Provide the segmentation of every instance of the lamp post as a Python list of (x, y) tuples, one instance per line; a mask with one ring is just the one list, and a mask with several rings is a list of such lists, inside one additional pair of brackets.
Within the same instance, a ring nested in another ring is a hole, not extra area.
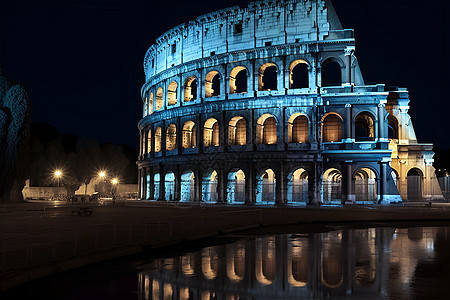
[(113, 204), (115, 204), (116, 197), (115, 192), (116, 194), (116, 189), (117, 185), (119, 182), (120, 181), (116, 178), (113, 178), (111, 181), (112, 185), (113, 183), (112, 191), (111, 191), (113, 198), (112, 196), (113, 200)]
[(62, 175), (62, 171), (60, 170), (55, 170), (54, 172), (54, 176), (57, 180), (57, 191), (56, 195), (58, 195), (54, 198), (58, 199), (59, 197), (59, 190), (60, 178)]

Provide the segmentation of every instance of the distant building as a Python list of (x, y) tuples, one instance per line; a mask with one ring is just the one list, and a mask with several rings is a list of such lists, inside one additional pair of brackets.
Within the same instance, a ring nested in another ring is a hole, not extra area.
[(355, 53), (355, 37), (352, 29), (343, 29), (331, 3), (323, 0), (256, 1), (245, 8), (233, 7), (207, 14), (170, 30), (161, 36), (147, 52), (144, 62), (146, 81), (142, 88), (143, 118), (139, 123), (141, 152), (138, 163), (140, 198), (152, 200), (198, 201), (237, 204), (273, 204), (396, 203), (406, 200), (443, 198), (434, 172), (432, 144), (418, 144), (408, 111), (410, 102), (407, 89), (365, 84)]

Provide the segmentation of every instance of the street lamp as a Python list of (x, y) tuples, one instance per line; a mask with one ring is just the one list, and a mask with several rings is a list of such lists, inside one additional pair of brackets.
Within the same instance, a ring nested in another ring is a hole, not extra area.
[(111, 181), (111, 182), (113, 185), (111, 193), (113, 197), (112, 196), (113, 200), (114, 205), (115, 203), (116, 197), (115, 192), (116, 194), (116, 187), (119, 182), (120, 181), (116, 178), (113, 178)]
[(60, 170), (55, 170), (54, 172), (54, 176), (57, 180), (57, 197), (55, 198), (59, 198), (59, 191), (60, 179), (62, 175), (62, 171)]

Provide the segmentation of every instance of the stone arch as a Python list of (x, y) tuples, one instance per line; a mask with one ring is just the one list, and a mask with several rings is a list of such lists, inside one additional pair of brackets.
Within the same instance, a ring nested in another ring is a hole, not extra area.
[(184, 276), (189, 277), (193, 277), (195, 274), (195, 256), (193, 253), (189, 253), (181, 257), (182, 272)]
[(204, 173), (202, 183), (202, 200), (203, 202), (212, 203), (216, 203), (218, 199), (217, 182), (218, 184), (218, 175), (217, 171), (210, 169)]
[(292, 62), (289, 68), (290, 71), (289, 76), (289, 89), (309, 88), (309, 63), (304, 60), (299, 59)]
[(157, 127), (155, 131), (155, 153), (157, 153), (161, 152), (162, 148), (162, 131), (161, 127)]
[(291, 143), (304, 143), (308, 142), (309, 136), (309, 120), (307, 116), (301, 113), (295, 113), (289, 118), (288, 123), (288, 142)]
[(168, 106), (172, 106), (177, 104), (178, 100), (178, 83), (175, 81), (173, 81), (169, 84), (168, 89)]
[(157, 173), (155, 174), (154, 175), (154, 199), (156, 200), (160, 198), (160, 175), (161, 174)]
[(398, 140), (399, 138), (399, 124), (398, 120), (394, 115), (390, 114), (388, 116), (388, 137), (390, 140), (395, 139), (393, 140)]
[(190, 76), (185, 80), (184, 89), (184, 101), (187, 102), (194, 101), (197, 99), (198, 89), (198, 81), (196, 76)]
[(147, 153), (151, 153), (152, 151), (151, 145), (152, 143), (152, 129), (150, 128), (147, 133)]
[(183, 128), (183, 132), (182, 143), (183, 148), (186, 149), (196, 148), (197, 146), (196, 135), (197, 137), (197, 129), (196, 124), (192, 121), (188, 121), (184, 124)]
[(248, 71), (245, 67), (241, 66), (237, 66), (231, 71), (230, 76), (230, 94), (248, 93)]
[(413, 201), (422, 200), (423, 196), (423, 172), (420, 168), (414, 167), (407, 172), (407, 198), (409, 201)]
[(205, 97), (208, 98), (213, 97), (220, 96), (220, 88), (221, 76), (219, 72), (215, 71), (211, 71), (206, 75), (205, 82)]
[(152, 91), (149, 96), (149, 101), (148, 108), (149, 114), (153, 114), (153, 109), (154, 95)]
[(177, 131), (176, 125), (174, 124), (170, 124), (167, 129), (166, 132), (166, 150), (168, 151), (172, 151), (176, 149)]
[(245, 203), (245, 173), (240, 169), (236, 168), (231, 170), (228, 174), (227, 179), (227, 203), (231, 204), (235, 204), (237, 203), (241, 204)]
[(298, 168), (290, 173), (287, 178), (288, 179), (287, 188), (287, 203), (296, 205), (301, 204), (305, 204), (309, 203), (308, 182), (309, 175), (307, 171), (302, 168)]
[(278, 68), (276, 64), (270, 62), (262, 65), (259, 70), (258, 83), (258, 90), (261, 91), (265, 91), (276, 90), (278, 89), (277, 84), (278, 86), (278, 77), (277, 79)]
[(204, 146), (205, 148), (210, 147), (218, 147), (220, 144), (220, 137), (219, 124), (217, 120), (213, 118), (210, 118), (205, 122), (204, 127)]
[(256, 140), (257, 144), (265, 144), (269, 145), (278, 143), (277, 142), (277, 121), (275, 117), (273, 115), (269, 114), (264, 114), (258, 119), (257, 123), (256, 134)]
[(271, 168), (266, 168), (259, 172), (256, 177), (257, 184), (256, 193), (256, 204), (275, 204), (276, 200), (276, 177), (274, 172)]
[(323, 199), (323, 203), (326, 204), (341, 203), (342, 195), (342, 175), (341, 171), (335, 168), (329, 168), (323, 173), (322, 177)]
[(375, 141), (375, 117), (369, 112), (364, 111), (362, 112), (361, 112), (356, 116), (354, 120), (355, 126), (355, 140), (360, 142), (367, 141)]
[(263, 285), (271, 285), (276, 279), (276, 242), (274, 235), (269, 237), (258, 238), (256, 242), (257, 249), (256, 250), (256, 260), (255, 269), (256, 277), (259, 283)]
[(247, 127), (245, 118), (241, 116), (234, 116), (230, 121), (228, 127), (228, 144), (231, 145), (246, 145), (247, 143)]
[(342, 84), (342, 79), (343, 77), (342, 70), (345, 66), (345, 65), (342, 61), (342, 60), (336, 57), (331, 57), (323, 61), (321, 71), (322, 87), (337, 86), (341, 86)]
[(187, 170), (182, 173), (181, 178), (181, 202), (192, 202), (194, 199), (195, 195), (194, 190), (195, 192), (195, 177), (194, 172), (190, 170)]
[(163, 108), (164, 104), (164, 94), (162, 86), (157, 89), (156, 104), (156, 111), (157, 111)]
[(355, 187), (354, 189), (355, 193), (356, 201), (362, 201), (377, 202), (377, 194), (378, 186), (377, 188), (378, 171), (370, 167), (362, 167), (358, 169), (353, 173), (353, 180)]
[(391, 175), (395, 185), (397, 186), (399, 179), (399, 173), (393, 168), (391, 168)]
[(171, 171), (167, 171), (169, 172), (166, 172), (164, 180), (165, 194), (165, 198), (163, 198), (167, 201), (174, 201), (175, 199), (175, 174)]
[(329, 113), (323, 117), (322, 122), (322, 140), (324, 143), (335, 142), (341, 142), (342, 140), (342, 124), (343, 120), (341, 116), (339, 114), (335, 113)]

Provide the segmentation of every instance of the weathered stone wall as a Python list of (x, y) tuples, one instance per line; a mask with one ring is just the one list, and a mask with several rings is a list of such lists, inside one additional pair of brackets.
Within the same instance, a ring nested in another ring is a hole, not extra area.
[(27, 94), (22, 86), (11, 81), (4, 77), (0, 72), (0, 202), (19, 202), (23, 200), (21, 192), (25, 182), (25, 178), (24, 173), (28, 158), (29, 120), (30, 105)]

